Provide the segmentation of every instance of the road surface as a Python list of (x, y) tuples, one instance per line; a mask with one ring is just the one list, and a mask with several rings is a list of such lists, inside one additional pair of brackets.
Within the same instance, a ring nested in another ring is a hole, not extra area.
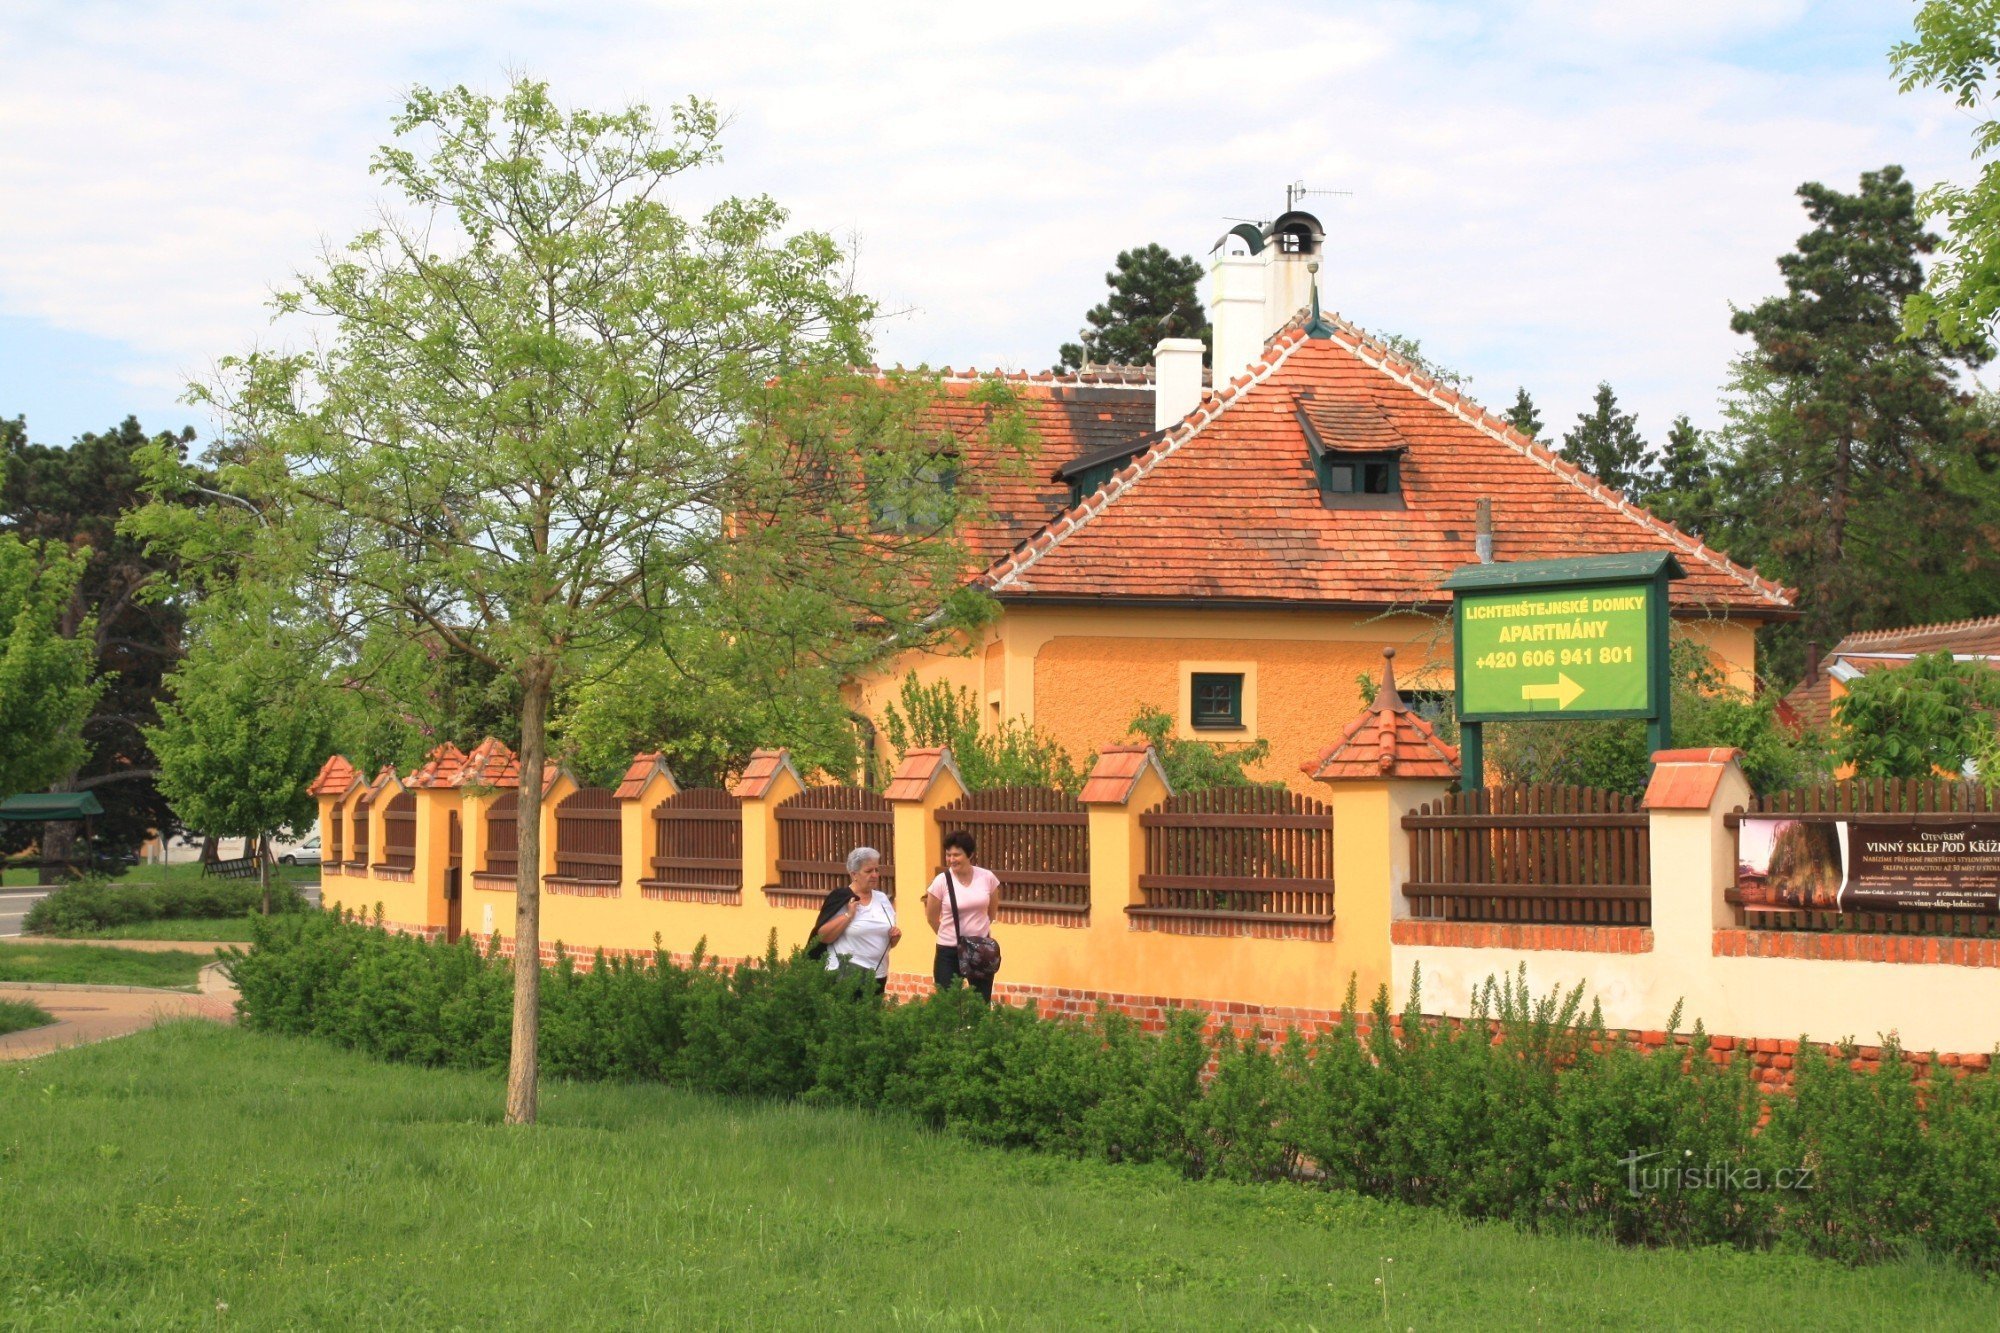
[(25, 891), (7, 890), (0, 892), (0, 938), (19, 936), (22, 932), (22, 922), (34, 903), (47, 895), (45, 890)]

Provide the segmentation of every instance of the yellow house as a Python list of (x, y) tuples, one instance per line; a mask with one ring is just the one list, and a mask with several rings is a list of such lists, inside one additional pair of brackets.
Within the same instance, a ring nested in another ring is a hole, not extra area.
[[(1212, 274), (1216, 387), (1205, 386), (1200, 342), (1163, 340), (1151, 369), (1019, 377), (1016, 388), (1043, 440), (1044, 479), (1023, 482), (986, 473), (990, 516), (972, 535), (986, 564), (976, 578), (1003, 606), (1001, 618), (955, 652), (907, 654), (854, 689), (859, 708), (877, 718), (906, 673), (968, 689), (994, 723), (1011, 717), (1041, 727), (1078, 758), (1127, 738), (1129, 721), (1145, 705), (1168, 708), (1179, 736), (1225, 742), (1269, 739), (1272, 751), (1260, 775), (1311, 790), (1298, 765), (1363, 706), (1360, 677), (1379, 673), (1382, 648), (1396, 646), (1406, 692), (1419, 707), (1452, 688), (1447, 577), (1459, 565), (1647, 551), (1670, 551), (1689, 574), (1672, 588), (1672, 613), (1740, 686), (1754, 681), (1756, 627), (1795, 614), (1790, 593), (1633, 504), (1468, 398), (1432, 380), (1350, 324), (1319, 312), (1311, 290), (1323, 233), (1309, 214), (1289, 213), (1266, 229), (1238, 228), (1219, 247)], [(967, 484), (979, 484), (982, 449), (968, 378), (951, 380), (945, 414), (960, 440)]]

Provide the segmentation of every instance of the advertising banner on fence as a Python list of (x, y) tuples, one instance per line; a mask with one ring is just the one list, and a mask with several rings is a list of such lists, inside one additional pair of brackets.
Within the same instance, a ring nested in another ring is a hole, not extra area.
[(1742, 818), (1739, 828), (1737, 885), (1743, 906), (1834, 911), (1943, 912), (2000, 913), (2000, 820), (1970, 818), (1946, 821), (1866, 822), (1774, 816)]

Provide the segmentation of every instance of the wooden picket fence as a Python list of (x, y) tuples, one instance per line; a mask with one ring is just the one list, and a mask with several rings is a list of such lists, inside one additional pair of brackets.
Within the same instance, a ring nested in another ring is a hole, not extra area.
[(1083, 925), (1090, 911), (1090, 876), (1087, 808), (1076, 798), (1056, 789), (1018, 786), (976, 791), (938, 809), (934, 816), (942, 832), (964, 830), (972, 834), (978, 846), (977, 863), (994, 871), (1002, 883), (1002, 920)]
[(1232, 786), (1176, 795), (1140, 816), (1145, 860), (1138, 881), (1142, 902), (1125, 908), (1135, 928), (1199, 934), (1251, 934), (1290, 938), (1331, 939), (1334, 916), (1333, 832), (1330, 806), (1309, 797), (1274, 788)]
[[(2000, 788), (1958, 780), (1869, 778), (1827, 782), (1817, 786), (1754, 797), (1747, 808), (1725, 815), (1726, 826), (1738, 830), (1743, 816), (1779, 816), (1817, 823), (1856, 823), (1925, 824), (1928, 816), (1953, 823), (1968, 816), (1990, 815), (2000, 823)], [(1734, 884), (1725, 893), (1740, 926), (1768, 931), (1841, 932), (1993, 938), (2000, 937), (2000, 915), (1986, 912), (1842, 912), (1781, 905), (1746, 905)]]
[(894, 876), (893, 819), (891, 804), (880, 794), (862, 787), (826, 786), (810, 788), (780, 804), (775, 812), (779, 831), (778, 884), (766, 887), (770, 901), (777, 905), (817, 908), (827, 893), (850, 882), (845, 863), (848, 853), (857, 846), (870, 846), (882, 853), (881, 887), (893, 897)]
[(416, 845), (416, 797), (414, 792), (403, 791), (388, 802), (383, 811), (384, 849), (383, 866), (394, 869), (409, 870), (414, 868)]
[(1402, 886), (1413, 918), (1443, 921), (1650, 925), (1650, 820), (1635, 797), (1588, 787), (1525, 785), (1452, 793), (1405, 816), (1402, 823), (1409, 836), (1410, 879)]
[(688, 788), (661, 801), (652, 812), (654, 838), (648, 876), (640, 881), (641, 896), (663, 900), (740, 902), (742, 883), (742, 817), (740, 800), (724, 788)]
[(612, 790), (586, 787), (573, 792), (557, 804), (554, 813), (554, 874), (545, 881), (551, 892), (581, 894), (587, 896), (616, 896), (622, 877), (622, 825), (619, 802)]
[(478, 873), (482, 877), (497, 877), (512, 881), (518, 872), (518, 797), (515, 791), (505, 791), (495, 798), (485, 813), (485, 864)]

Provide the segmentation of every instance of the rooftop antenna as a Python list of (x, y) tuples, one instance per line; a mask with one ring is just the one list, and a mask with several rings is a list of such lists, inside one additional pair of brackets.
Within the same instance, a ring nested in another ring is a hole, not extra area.
[(1287, 212), (1295, 209), (1300, 201), (1309, 196), (1321, 196), (1352, 197), (1353, 191), (1308, 188), (1302, 179), (1286, 185), (1286, 206)]

